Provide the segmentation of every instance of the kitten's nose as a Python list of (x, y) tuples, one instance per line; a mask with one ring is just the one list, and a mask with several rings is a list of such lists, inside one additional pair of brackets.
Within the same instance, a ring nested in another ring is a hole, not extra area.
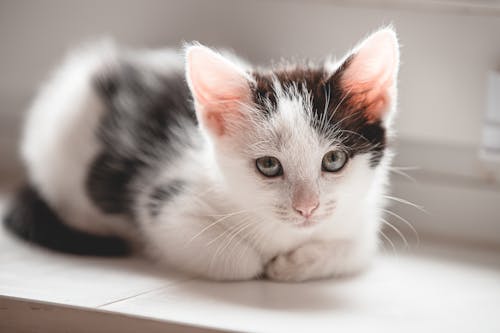
[(304, 183), (300, 183), (302, 184), (297, 184), (294, 190), (292, 198), (292, 206), (295, 211), (307, 219), (312, 216), (313, 212), (316, 210), (319, 205), (319, 192), (315, 186), (310, 184)]
[(294, 205), (293, 206), (294, 210), (304, 217), (309, 218), (318, 207), (320, 203), (316, 200), (311, 200), (313, 201), (309, 201), (298, 203)]

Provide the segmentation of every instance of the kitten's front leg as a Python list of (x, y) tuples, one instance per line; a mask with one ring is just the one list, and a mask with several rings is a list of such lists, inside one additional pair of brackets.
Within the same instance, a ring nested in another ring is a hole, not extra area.
[(154, 248), (150, 251), (162, 261), (183, 271), (202, 277), (217, 280), (246, 280), (260, 276), (263, 272), (264, 264), (258, 251), (247, 242), (239, 236), (245, 225), (237, 224), (227, 227), (221, 227), (211, 222), (201, 223), (196, 217), (186, 218), (170, 218), (170, 226), (164, 230), (159, 223), (148, 228), (149, 240), (153, 242)]
[(368, 264), (375, 251), (373, 246), (367, 247), (366, 244), (359, 244), (359, 241), (336, 240), (338, 241), (316, 241), (304, 244), (298, 248), (287, 253), (279, 255), (269, 262), (266, 267), (266, 276), (272, 280), (296, 282), (315, 279), (319, 279), (334, 276), (346, 276), (354, 274), (365, 268)]

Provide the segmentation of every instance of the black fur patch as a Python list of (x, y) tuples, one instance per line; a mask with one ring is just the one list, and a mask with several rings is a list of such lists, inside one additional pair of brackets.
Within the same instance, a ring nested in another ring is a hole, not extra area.
[(24, 187), (17, 195), (4, 219), (5, 226), (22, 239), (44, 246), (51, 249), (81, 255), (115, 256), (127, 254), (128, 250), (127, 243), (118, 237), (106, 236), (98, 236), (78, 231), (64, 224), (57, 215), (40, 196), (36, 190), (30, 187)]
[(119, 158), (109, 153), (103, 152), (92, 163), (88, 176), (86, 186), (87, 192), (90, 194), (93, 201), (102, 211), (111, 214), (127, 214), (131, 216), (133, 200), (132, 194), (128, 187), (131, 180), (144, 165), (140, 160), (134, 159)]
[(184, 188), (186, 183), (180, 180), (176, 180), (166, 184), (155, 187), (151, 193), (149, 198), (148, 209), (152, 218), (158, 215), (161, 207), (164, 202), (167, 201), (174, 196), (179, 194)]
[[(324, 68), (313, 68), (307, 67), (274, 71), (272, 74), (262, 74), (257, 72), (253, 74), (257, 84), (253, 87), (253, 101), (265, 114), (270, 116), (276, 109), (277, 97), (273, 88), (273, 77), (278, 80), (286, 92), (295, 89), (299, 91), (307, 91), (311, 97), (312, 107), (311, 125), (324, 136), (331, 134), (326, 129), (336, 126), (341, 132), (344, 144), (349, 150), (351, 156), (358, 154), (371, 153), (370, 165), (375, 168), (382, 159), (386, 145), (386, 133), (385, 129), (380, 121), (374, 121), (368, 118), (364, 109), (358, 105), (351, 103), (349, 93), (343, 90), (340, 84), (342, 74), (350, 62), (348, 58), (345, 63), (332, 75), (328, 75)], [(325, 129), (319, 125), (322, 119), (326, 119), (328, 124)]]
[[(174, 136), (173, 129), (197, 125), (189, 91), (182, 72), (165, 75), (150, 68), (124, 60), (121, 64), (95, 78), (95, 88), (106, 105), (107, 109), (96, 134), (103, 147), (101, 152), (92, 163), (86, 182), (86, 189), (90, 198), (103, 212), (111, 214), (131, 214), (134, 194), (129, 186), (143, 170), (152, 169), (160, 163), (168, 163), (168, 160), (176, 157), (176, 153), (172, 148), (172, 140), (182, 140)], [(194, 144), (191, 142), (181, 142), (185, 145)]]

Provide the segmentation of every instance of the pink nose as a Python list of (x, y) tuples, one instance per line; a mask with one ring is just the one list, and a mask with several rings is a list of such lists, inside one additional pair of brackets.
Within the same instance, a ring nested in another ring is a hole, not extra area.
[(293, 206), (294, 210), (304, 217), (309, 218), (319, 206), (319, 202), (317, 201), (313, 201), (311, 202), (307, 202), (294, 205)]

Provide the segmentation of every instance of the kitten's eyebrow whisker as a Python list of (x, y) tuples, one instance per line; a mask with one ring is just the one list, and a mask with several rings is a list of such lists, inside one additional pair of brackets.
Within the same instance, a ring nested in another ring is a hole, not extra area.
[(362, 113), (358, 111), (357, 111), (349, 114), (337, 122), (335, 124), (336, 131), (340, 131), (341, 129), (339, 128), (340, 124), (341, 124), (345, 121), (355, 116), (357, 116)]
[[(326, 132), (327, 135), (331, 135), (335, 134), (338, 129), (338, 122), (331, 127), (328, 127), (328, 125), (331, 121), (340, 107), (348, 96), (349, 96), (352, 89), (351, 87), (344, 95), (339, 102), (335, 108), (328, 116), (326, 119), (327, 109), (326, 107), (325, 110), (324, 114), (325, 116), (322, 121), (323, 127), (322, 125), (322, 130)], [(328, 103), (329, 104), (325, 103), (325, 106), (329, 106), (331, 90), (329, 90), (328, 99)]]
[(326, 85), (322, 88), (324, 89), (325, 97), (325, 104), (323, 112), (320, 119), (319, 127), (323, 130), (326, 128), (326, 120), (328, 109), (330, 103), (331, 95), (331, 90), (330, 85)]
[(355, 116), (357, 116), (361, 113), (359, 112), (352, 112), (331, 126), (326, 133), (328, 135), (335, 136), (339, 137), (338, 136), (343, 134), (342, 131), (346, 131), (345, 130), (341, 128), (341, 124), (345, 121)]
[(332, 113), (332, 115), (336, 115), (335, 114), (345, 100), (350, 94), (352, 90), (352, 89), (353, 88), (349, 89), (346, 93), (341, 99), (336, 107)]
[(359, 137), (369, 143), (371, 143), (366, 137), (361, 134), (354, 131), (344, 129), (340, 129), (342, 130), (338, 130), (340, 131), (338, 132), (345, 133), (343, 132), (355, 135)]

